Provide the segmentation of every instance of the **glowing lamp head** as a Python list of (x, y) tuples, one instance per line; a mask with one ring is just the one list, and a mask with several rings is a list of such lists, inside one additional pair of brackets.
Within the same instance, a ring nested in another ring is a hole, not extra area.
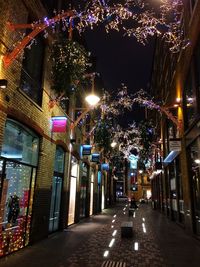
[(111, 144), (111, 147), (114, 148), (117, 144), (114, 140)]
[(95, 106), (100, 100), (101, 99), (97, 96), (93, 94), (89, 95), (85, 98), (85, 99), (90, 106)]

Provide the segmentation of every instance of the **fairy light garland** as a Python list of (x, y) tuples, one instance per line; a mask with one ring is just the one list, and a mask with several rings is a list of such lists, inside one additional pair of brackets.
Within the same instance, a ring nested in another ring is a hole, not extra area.
[[(181, 21), (181, 16), (183, 8), (183, 4), (181, 0), (161, 0), (159, 6), (155, 7), (151, 7), (149, 3), (139, 0), (128, 0), (124, 1), (124, 4), (116, 3), (118, 4), (108, 5), (108, 1), (93, 0), (88, 2), (82, 10), (80, 8), (67, 11), (62, 10), (59, 14), (55, 9), (54, 12), (55, 17), (50, 19), (46, 17), (42, 20), (37, 21), (30, 24), (19, 25), (9, 24), (9, 28), (13, 30), (29, 28), (33, 30), (32, 34), (24, 37), (24, 32), (21, 36), (21, 41), (15, 44), (14, 52), (12, 52), (6, 56), (4, 61), (8, 66), (10, 61), (14, 60), (26, 46), (29, 50), (34, 43), (35, 45), (35, 36), (43, 30), (44, 39), (48, 37), (48, 33), (47, 28), (51, 27), (53, 34), (60, 28), (64, 31), (69, 30), (71, 21), (73, 24), (73, 28), (76, 28), (80, 33), (84, 32), (87, 28), (93, 29), (100, 24), (104, 25), (106, 32), (108, 33), (113, 30), (121, 32), (123, 36), (134, 36), (138, 42), (144, 45), (148, 42), (149, 37), (155, 36), (161, 36), (165, 42), (169, 43), (170, 52), (178, 52), (190, 45), (190, 41), (185, 38)], [(169, 16), (171, 19), (169, 22)]]

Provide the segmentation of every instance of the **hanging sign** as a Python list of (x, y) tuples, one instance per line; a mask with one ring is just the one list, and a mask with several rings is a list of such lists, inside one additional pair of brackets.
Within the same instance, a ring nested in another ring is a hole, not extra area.
[(55, 116), (57, 117), (53, 117), (51, 118), (52, 122), (52, 132), (64, 132), (66, 131), (67, 121), (67, 117), (63, 116)]
[(82, 153), (83, 157), (85, 155), (91, 155), (91, 151), (92, 147), (91, 145), (82, 145)]
[(90, 156), (92, 156), (91, 159), (92, 162), (96, 162), (99, 163), (100, 159), (100, 154), (98, 153), (94, 153)]
[(107, 171), (109, 170), (109, 164), (108, 163), (104, 163), (102, 164), (101, 165), (101, 169)]
[(181, 151), (181, 140), (177, 138), (178, 139), (170, 139), (169, 142), (169, 150), (172, 151)]

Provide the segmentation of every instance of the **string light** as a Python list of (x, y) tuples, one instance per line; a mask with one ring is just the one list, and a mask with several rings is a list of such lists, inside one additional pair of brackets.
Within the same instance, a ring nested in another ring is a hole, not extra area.
[[(156, 35), (160, 37), (169, 44), (170, 51), (174, 52), (178, 52), (182, 49), (184, 49), (191, 44), (189, 40), (185, 38), (181, 20), (182, 8), (182, 0), (161, 0), (159, 5), (155, 7), (152, 6), (147, 2), (139, 0), (126, 0), (123, 5), (119, 3), (111, 5), (108, 5), (108, 1), (93, 0), (88, 2), (82, 10), (75, 9), (65, 12), (63, 9), (59, 14), (55, 9), (54, 12), (55, 17), (50, 19), (46, 17), (29, 25), (33, 30), (38, 29), (38, 32), (44, 31), (44, 38), (48, 37), (47, 27), (51, 27), (53, 34), (60, 28), (65, 31), (71, 27), (77, 29), (80, 33), (84, 32), (87, 28), (93, 29), (100, 24), (104, 25), (106, 33), (108, 33), (113, 30), (120, 32), (125, 36), (134, 36), (138, 42), (144, 45), (148, 42), (148, 38)], [(5, 61), (7, 64), (17, 56), (24, 47), (30, 48), (36, 42), (33, 37), (30, 37), (31, 43), (26, 46), (23, 35), (21, 40), (14, 45), (18, 49), (10, 57), (6, 56)], [(10, 29), (17, 29), (17, 25), (9, 24)]]

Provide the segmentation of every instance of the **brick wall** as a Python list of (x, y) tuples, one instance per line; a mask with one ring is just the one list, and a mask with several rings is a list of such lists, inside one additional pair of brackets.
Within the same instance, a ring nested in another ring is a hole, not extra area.
[[(45, 64), (43, 88), (44, 86), (42, 105), (41, 107), (32, 101), (20, 88), (21, 65), (22, 57), (18, 57), (9, 68), (5, 69), (2, 60), (2, 56), (9, 51), (13, 49), (13, 44), (21, 40), (23, 31), (17, 32), (12, 32), (5, 26), (8, 21), (16, 23), (26, 23), (29, 13), (36, 19), (45, 15), (45, 11), (41, 6), (40, 1), (28, 0), (29, 1), (12, 0), (4, 1), (0, 0), (0, 79), (8, 79), (8, 87), (4, 92), (0, 91), (0, 149), (3, 141), (4, 127), (7, 117), (11, 117), (32, 129), (39, 135), (41, 140), (40, 145), (39, 162), (37, 172), (34, 200), (32, 221), (31, 240), (33, 242), (42, 238), (48, 235), (48, 229), (51, 194), (51, 187), (54, 168), (54, 161), (56, 145), (61, 145), (67, 153), (69, 142), (69, 129), (66, 134), (62, 133), (51, 133), (51, 125), (50, 120), (52, 116), (64, 115), (63, 111), (57, 104), (51, 109), (48, 108), (50, 90), (49, 71), (49, 67), (47, 63)], [(61, 210), (62, 217), (61, 224), (62, 228), (66, 226), (67, 216), (69, 181), (69, 170), (68, 166), (69, 160), (69, 156), (66, 152), (65, 163), (65, 173), (64, 177), (62, 198), (63, 204)], [(48, 46), (45, 53), (48, 57)], [(81, 138), (79, 130), (77, 136)]]

